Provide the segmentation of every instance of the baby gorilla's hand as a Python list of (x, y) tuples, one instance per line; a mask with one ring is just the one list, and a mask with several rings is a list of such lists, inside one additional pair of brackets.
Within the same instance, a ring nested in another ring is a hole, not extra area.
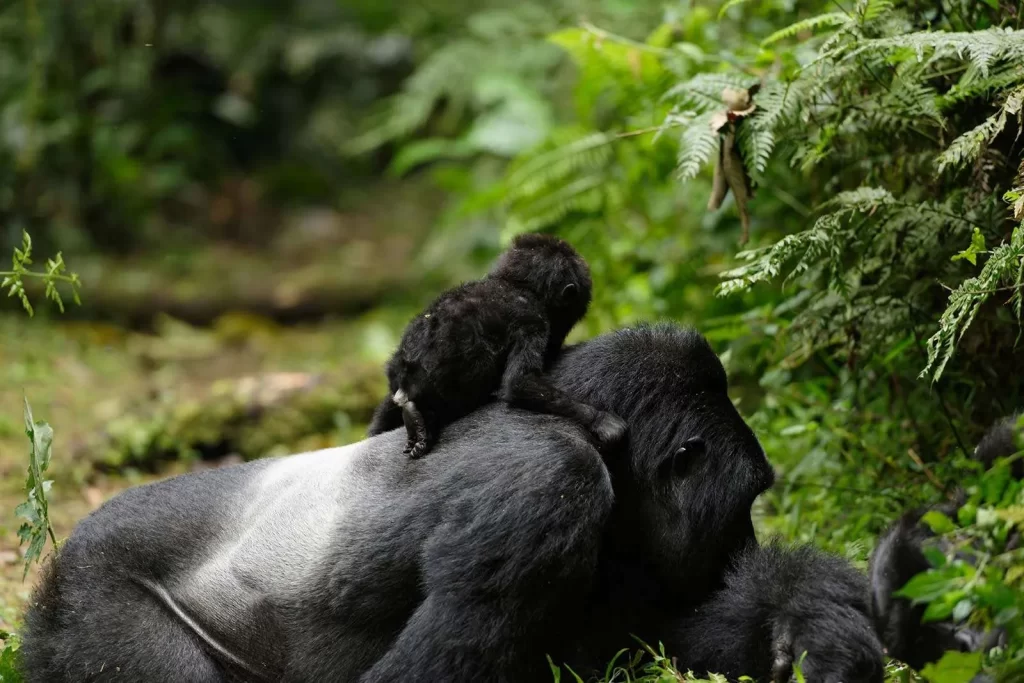
[(627, 428), (626, 423), (620, 418), (614, 414), (609, 412), (600, 411), (591, 426), (591, 431), (597, 441), (598, 449), (605, 449), (621, 442), (625, 436)]

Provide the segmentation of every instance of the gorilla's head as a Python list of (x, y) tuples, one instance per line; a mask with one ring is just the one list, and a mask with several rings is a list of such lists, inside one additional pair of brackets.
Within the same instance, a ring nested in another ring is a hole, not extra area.
[(651, 560), (649, 568), (663, 587), (685, 592), (677, 597), (702, 596), (719, 581), (731, 557), (755, 539), (749, 510), (755, 498), (773, 484), (774, 474), (759, 443), (728, 397), (725, 370), (706, 340), (695, 331), (664, 324), (623, 330), (568, 349), (551, 370), (559, 385), (574, 398), (619, 415), (629, 424), (628, 453), (609, 454), (607, 463), (613, 478), (617, 502), (612, 531), (615, 549)]
[(571, 328), (585, 315), (592, 297), (592, 282), (589, 267), (580, 254), (567, 242), (550, 235), (527, 233), (516, 237), (507, 251), (503, 253), (490, 272), (489, 277), (507, 281), (532, 291), (543, 304), (558, 348)]

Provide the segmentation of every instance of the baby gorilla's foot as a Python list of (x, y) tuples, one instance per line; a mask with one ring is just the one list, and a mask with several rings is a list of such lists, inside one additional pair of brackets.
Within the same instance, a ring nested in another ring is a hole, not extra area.
[(626, 423), (620, 418), (613, 413), (601, 411), (591, 426), (590, 430), (594, 436), (598, 443), (598, 448), (603, 449), (612, 446), (622, 441), (626, 433), (627, 427)]
[(404, 450), (404, 454), (408, 456), (411, 459), (419, 459), (428, 453), (430, 449), (429, 444), (425, 441), (410, 441)]

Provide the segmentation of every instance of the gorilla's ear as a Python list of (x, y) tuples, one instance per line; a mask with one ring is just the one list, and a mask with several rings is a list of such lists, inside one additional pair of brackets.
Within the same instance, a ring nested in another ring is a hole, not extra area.
[(706, 446), (702, 438), (694, 437), (686, 440), (674, 453), (664, 459), (659, 469), (665, 478), (672, 477), (682, 478), (689, 474), (692, 470), (702, 459), (706, 452)]

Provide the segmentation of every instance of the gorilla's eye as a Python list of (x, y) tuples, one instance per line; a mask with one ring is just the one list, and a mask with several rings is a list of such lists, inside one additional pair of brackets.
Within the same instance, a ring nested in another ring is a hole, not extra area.
[(572, 283), (566, 285), (563, 289), (561, 293), (563, 297), (569, 297), (575, 295), (578, 289), (576, 284)]
[(706, 451), (706, 445), (702, 438), (695, 437), (687, 440), (677, 451), (677, 455), (686, 454), (687, 456), (692, 458), (702, 456)]
[(672, 455), (671, 464), (672, 474), (678, 477), (682, 477), (687, 475), (706, 451), (706, 447), (704, 441), (699, 438), (690, 438)]

